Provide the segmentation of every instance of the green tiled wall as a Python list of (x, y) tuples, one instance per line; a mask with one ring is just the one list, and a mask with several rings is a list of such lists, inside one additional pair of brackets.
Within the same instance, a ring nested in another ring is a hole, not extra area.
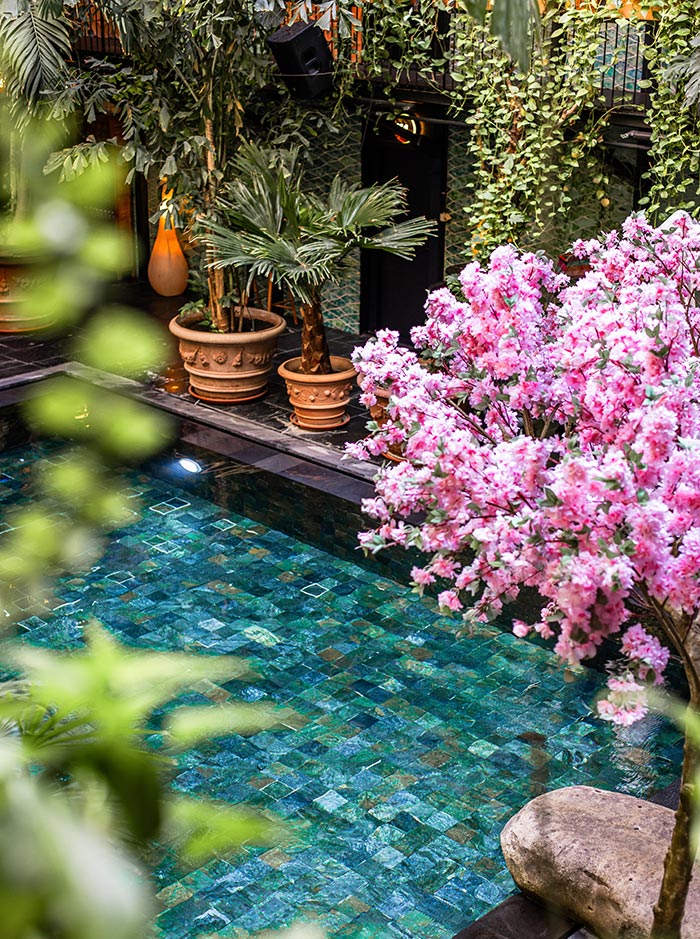
[[(321, 196), (326, 196), (334, 177), (340, 172), (349, 182), (361, 183), (361, 128), (357, 123), (338, 136), (326, 133), (311, 152), (305, 172), (305, 181), (310, 188)], [(326, 325), (352, 333), (359, 333), (360, 301), (360, 261), (358, 252), (351, 257), (349, 271), (339, 282), (328, 284), (323, 293), (323, 308)]]
[(466, 246), (470, 239), (470, 229), (468, 207), (469, 198), (467, 188), (470, 171), (470, 161), (467, 150), (468, 130), (451, 126), (448, 141), (447, 186), (447, 197), (446, 208), (451, 220), (446, 224), (445, 241), (445, 274), (458, 272), (467, 261)]

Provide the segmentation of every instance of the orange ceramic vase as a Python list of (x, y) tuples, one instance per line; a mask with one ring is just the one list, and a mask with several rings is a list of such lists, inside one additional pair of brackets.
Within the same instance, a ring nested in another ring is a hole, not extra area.
[(148, 266), (148, 279), (151, 286), (159, 295), (168, 297), (182, 294), (187, 286), (189, 269), (188, 264), (179, 242), (175, 228), (165, 229), (165, 217), (161, 216), (158, 225), (158, 230)]

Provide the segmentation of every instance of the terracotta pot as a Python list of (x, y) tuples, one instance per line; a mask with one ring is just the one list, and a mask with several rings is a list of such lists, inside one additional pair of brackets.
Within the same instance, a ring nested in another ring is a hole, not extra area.
[(31, 259), (0, 255), (0, 332), (7, 333), (29, 332), (51, 325), (51, 321), (42, 313), (29, 312), (25, 303), (18, 295), (21, 291), (21, 281), (30, 278), (32, 267), (37, 262)]
[[(387, 411), (390, 394), (389, 390), (384, 388), (375, 388), (376, 404), (369, 407), (370, 416), (377, 424), (381, 429), (388, 419)], [(395, 444), (389, 446), (388, 450), (383, 451), (381, 455), (387, 459), (398, 462), (405, 460), (404, 449), (403, 444)]]
[(253, 400), (265, 394), (279, 335), (285, 330), (286, 322), (280, 315), (250, 307), (244, 315), (245, 320), (259, 324), (255, 331), (227, 333), (217, 333), (183, 327), (177, 323), (177, 317), (170, 321), (169, 328), (179, 341), (179, 351), (190, 380), (190, 393), (197, 398), (214, 403), (237, 403)]
[(331, 356), (331, 364), (334, 371), (328, 375), (305, 374), (300, 371), (301, 358), (295, 358), (287, 361), (279, 367), (278, 372), (285, 380), (291, 404), (295, 409), (290, 421), (301, 428), (311, 430), (326, 430), (344, 426), (350, 419), (346, 412), (346, 407), (349, 400), (357, 373), (350, 359), (338, 356)]

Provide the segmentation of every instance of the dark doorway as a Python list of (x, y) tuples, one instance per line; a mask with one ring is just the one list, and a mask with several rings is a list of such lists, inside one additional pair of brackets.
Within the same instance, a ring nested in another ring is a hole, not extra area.
[(409, 216), (422, 215), (437, 222), (437, 234), (416, 251), (415, 260), (409, 261), (378, 251), (363, 251), (361, 259), (361, 297), (360, 324), (363, 332), (385, 328), (396, 329), (407, 339), (411, 327), (424, 321), (424, 307), (427, 291), (442, 282), (444, 257), (444, 223), (440, 220), (445, 208), (447, 134), (445, 125), (431, 123), (417, 112), (407, 112), (405, 117), (397, 118), (386, 116), (375, 125), (373, 117), (365, 130), (362, 152), (363, 185), (396, 179), (407, 189)]

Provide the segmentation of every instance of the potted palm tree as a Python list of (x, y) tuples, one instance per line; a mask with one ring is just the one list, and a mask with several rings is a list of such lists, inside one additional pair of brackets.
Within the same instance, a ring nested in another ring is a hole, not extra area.
[(248, 287), (258, 278), (272, 281), (282, 290), (291, 294), (299, 305), (302, 321), (301, 355), (284, 363), (279, 370), (286, 383), (294, 409), (292, 421), (304, 429), (321, 430), (339, 426), (348, 420), (345, 410), (356, 374), (349, 358), (330, 355), (324, 325), (321, 302), (323, 286), (345, 273), (351, 253), (358, 248), (386, 251), (408, 259), (433, 230), (433, 224), (422, 217), (396, 222), (405, 211), (405, 190), (394, 182), (361, 188), (343, 181), (340, 175), (334, 179), (326, 201), (303, 189), (301, 167), (296, 150), (265, 150), (249, 143), (242, 146), (235, 160), (235, 173), (220, 206), (222, 221), (206, 221), (203, 240), (212, 254), (211, 268), (218, 270), (230, 268), (246, 271)]
[[(253, 400), (265, 394), (279, 335), (286, 328), (285, 319), (270, 310), (252, 306), (250, 300), (256, 284), (255, 274), (246, 263), (222, 263), (209, 229), (222, 227), (213, 220), (217, 215), (227, 217), (230, 210), (228, 201), (219, 197), (197, 224), (193, 232), (206, 251), (208, 300), (185, 305), (168, 326), (178, 340), (180, 353), (190, 380), (190, 393), (202, 399), (219, 403), (238, 403)], [(266, 225), (271, 226), (278, 208), (276, 188), (262, 185), (270, 181), (258, 172), (266, 153), (253, 145), (243, 144), (232, 161), (231, 170), (236, 180), (228, 189), (234, 193), (256, 193), (260, 201), (259, 211), (267, 210)]]

